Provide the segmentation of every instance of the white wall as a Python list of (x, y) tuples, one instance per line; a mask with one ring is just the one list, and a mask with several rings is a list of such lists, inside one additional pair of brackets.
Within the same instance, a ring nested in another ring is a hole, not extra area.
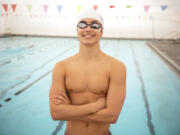
[[(98, 5), (98, 10), (102, 15), (104, 19), (105, 25), (103, 37), (128, 38), (153, 38), (173, 39), (178, 38), (177, 32), (180, 32), (180, 19), (179, 0), (37, 0), (0, 0), (0, 35), (8, 34), (27, 35), (36, 35), (59, 36), (76, 36), (76, 18), (79, 13), (77, 8), (78, 4), (82, 6), (81, 12), (86, 9), (94, 5)], [(1, 4), (8, 4), (8, 10), (6, 13)], [(57, 5), (63, 5), (61, 12), (58, 12)], [(150, 5), (148, 12), (145, 12), (144, 5)], [(47, 13), (46, 14), (43, 8), (43, 5), (48, 5)], [(15, 12), (12, 11), (11, 4), (16, 4)], [(167, 9), (163, 11), (161, 9), (161, 5), (167, 5)], [(32, 5), (31, 11), (28, 11), (27, 5)], [(110, 5), (114, 5), (116, 8), (109, 8)], [(131, 8), (127, 8), (127, 5), (131, 5)]]

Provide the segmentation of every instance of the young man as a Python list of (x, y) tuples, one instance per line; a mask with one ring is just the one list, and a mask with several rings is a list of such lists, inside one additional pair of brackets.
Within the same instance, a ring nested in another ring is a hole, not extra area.
[(52, 83), (49, 96), (50, 104), (50, 110), (53, 120), (66, 120), (66, 130), (65, 135), (110, 135), (110, 124), (116, 122), (120, 113), (125, 99), (126, 91), (126, 68), (124, 64), (120, 61), (106, 54), (100, 50), (100, 38), (102, 37), (103, 27), (103, 22), (102, 18), (100, 14), (93, 10), (89, 10), (80, 15), (78, 20), (77, 31), (79, 42), (79, 51), (77, 54), (57, 63), (54, 68), (53, 73), (52, 79)]

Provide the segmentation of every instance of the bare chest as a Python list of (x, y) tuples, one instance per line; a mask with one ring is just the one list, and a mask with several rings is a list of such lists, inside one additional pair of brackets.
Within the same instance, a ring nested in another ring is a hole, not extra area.
[(109, 72), (107, 66), (103, 64), (88, 65), (84, 65), (72, 64), (72, 65), (68, 67), (66, 73), (66, 77), (65, 84), (68, 91), (69, 92), (73, 92), (77, 93), (88, 92), (86, 91), (97, 94), (102, 94), (102, 93), (106, 94), (109, 84)]

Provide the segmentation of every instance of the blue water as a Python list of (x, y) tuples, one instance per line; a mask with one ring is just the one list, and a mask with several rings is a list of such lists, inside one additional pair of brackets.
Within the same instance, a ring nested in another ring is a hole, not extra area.
[[(27, 37), (7, 37), (5, 38), (0, 38), (0, 118), (0, 135), (37, 135), (41, 134), (46, 135), (63, 135), (65, 129), (65, 125), (64, 121), (53, 121), (50, 116), (48, 95), (51, 82), (52, 70), (56, 62), (66, 58), (78, 52), (78, 41), (74, 38), (59, 38)], [(113, 135), (180, 135), (180, 130), (179, 126), (180, 122), (180, 109), (178, 106), (180, 103), (180, 80), (168, 67), (157, 54), (152, 51), (146, 44), (146, 41), (140, 40), (118, 40), (102, 39), (101, 44), (101, 49), (106, 53), (124, 62), (127, 68), (127, 93), (125, 102), (121, 113), (117, 123), (111, 126), (111, 131)]]

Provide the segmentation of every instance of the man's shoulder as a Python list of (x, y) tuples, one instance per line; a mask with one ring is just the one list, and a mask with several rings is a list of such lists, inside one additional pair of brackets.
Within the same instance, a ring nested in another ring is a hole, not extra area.
[(126, 71), (126, 66), (122, 61), (115, 58), (111, 56), (109, 56), (109, 61), (110, 63), (109, 64), (111, 68), (110, 67), (111, 71), (111, 72), (124, 71)]
[(118, 59), (111, 56), (107, 55), (108, 60), (110, 63), (112, 68), (113, 67), (116, 66), (114, 67), (121, 66), (125, 67), (125, 64), (120, 60), (118, 60)]
[(63, 60), (59, 61), (55, 64), (55, 68), (64, 68), (64, 70), (69, 62), (70, 64), (71, 60), (72, 62), (75, 56), (71, 56)]
[(118, 80), (122, 77), (125, 78), (126, 76), (126, 68), (125, 64), (121, 61), (113, 57), (112, 57), (110, 62), (110, 66), (109, 75), (111, 76), (109, 76), (111, 79)]

